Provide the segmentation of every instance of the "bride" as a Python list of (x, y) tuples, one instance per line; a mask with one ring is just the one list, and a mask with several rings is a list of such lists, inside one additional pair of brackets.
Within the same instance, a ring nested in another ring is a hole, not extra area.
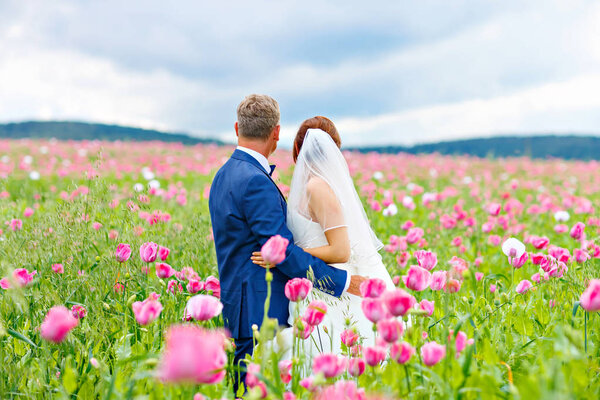
[[(383, 246), (373, 232), (351, 178), (347, 164), (340, 150), (341, 140), (335, 125), (325, 117), (318, 116), (304, 121), (299, 129), (294, 142), (293, 157), (296, 164), (291, 184), (288, 201), (287, 224), (293, 235), (296, 244), (307, 252), (338, 268), (346, 270), (351, 274), (384, 280), (388, 289), (395, 287), (378, 251)], [(305, 343), (305, 354), (332, 353), (341, 353), (341, 334), (345, 329), (352, 328), (363, 338), (363, 343), (372, 344), (374, 339), (373, 325), (363, 314), (361, 307), (361, 298), (347, 293), (338, 298), (313, 290), (308, 301), (316, 299), (326, 302), (327, 310), (324, 320)], [(288, 323), (294, 327), (294, 317), (303, 315), (306, 302), (300, 303), (290, 302), (290, 315)], [(288, 344), (292, 342), (293, 327), (282, 331)], [(265, 265), (259, 253), (253, 253), (254, 264)]]

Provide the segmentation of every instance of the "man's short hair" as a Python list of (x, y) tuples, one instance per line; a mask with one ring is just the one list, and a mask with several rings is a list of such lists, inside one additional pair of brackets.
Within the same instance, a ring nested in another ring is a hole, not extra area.
[(252, 94), (247, 96), (238, 106), (237, 111), (238, 132), (240, 136), (247, 138), (263, 140), (267, 140), (273, 129), (279, 124), (280, 116), (279, 106), (276, 100), (267, 95)]

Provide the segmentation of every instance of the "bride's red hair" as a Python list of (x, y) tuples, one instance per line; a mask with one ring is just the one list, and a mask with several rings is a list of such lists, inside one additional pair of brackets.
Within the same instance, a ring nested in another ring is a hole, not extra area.
[(327, 118), (322, 116), (315, 116), (304, 121), (300, 126), (294, 141), (293, 152), (293, 160), (296, 161), (305, 138), (308, 129), (319, 129), (329, 134), (338, 147), (341, 148), (341, 138), (333, 122)]

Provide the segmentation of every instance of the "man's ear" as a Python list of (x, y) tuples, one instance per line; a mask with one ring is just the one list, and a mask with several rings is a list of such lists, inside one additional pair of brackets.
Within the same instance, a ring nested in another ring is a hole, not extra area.
[(277, 125), (274, 129), (274, 135), (273, 137), (276, 142), (279, 141), (280, 131), (280, 125)]
[(236, 121), (234, 125), (235, 130), (237, 138), (238, 136), (239, 138), (238, 126), (238, 122)]

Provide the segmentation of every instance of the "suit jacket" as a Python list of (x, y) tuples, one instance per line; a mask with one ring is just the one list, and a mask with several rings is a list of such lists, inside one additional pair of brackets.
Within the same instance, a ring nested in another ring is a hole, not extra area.
[(293, 237), (286, 225), (287, 205), (284, 197), (276, 185), (257, 160), (243, 151), (235, 150), (231, 157), (218, 171), (211, 186), (209, 201), (209, 206), (214, 238), (220, 279), (224, 322), (233, 338), (245, 338), (252, 337), (252, 324), (262, 325), (267, 289), (265, 278), (266, 269), (252, 263), (250, 258), (253, 251), (259, 251), (264, 243), (271, 237), (278, 234), (288, 239), (290, 243), (287, 249), (285, 261), (273, 268), (272, 294), (268, 316), (277, 319), (280, 325), (287, 325), (289, 300), (284, 296), (284, 288), (287, 281), (295, 277), (307, 277), (310, 266), (314, 274), (314, 287), (337, 297), (341, 296), (346, 282), (347, 272), (330, 266), (294, 245)]

